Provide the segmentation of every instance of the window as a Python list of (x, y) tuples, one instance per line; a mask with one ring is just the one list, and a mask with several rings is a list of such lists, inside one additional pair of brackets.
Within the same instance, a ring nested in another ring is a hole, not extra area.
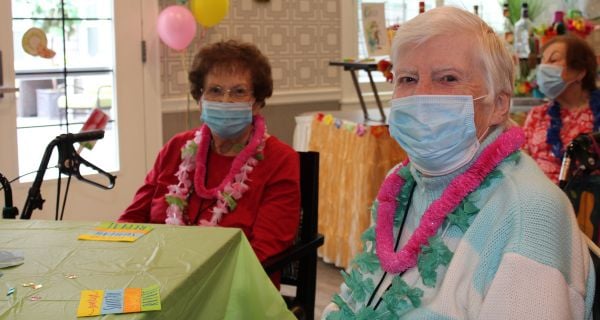
[[(385, 3), (386, 26), (400, 24), (405, 21), (409, 20), (417, 15), (419, 11), (419, 1), (415, 0), (388, 0), (384, 1), (378, 0), (358, 0), (358, 16), (359, 20), (358, 24), (359, 28), (358, 36), (359, 54), (360, 58), (367, 58), (367, 52), (363, 34), (361, 16), (362, 18), (361, 7), (361, 3)], [(424, 1), (426, 11), (435, 7), (438, 2), (448, 5), (455, 6), (473, 12), (476, 4), (479, 9), (479, 13), (480, 17), (496, 30), (500, 30), (503, 22), (502, 8), (499, 2), (495, 1), (471, 0), (430, 0)], [(382, 81), (384, 76), (380, 76)]]
[[(111, 118), (105, 130), (105, 137), (91, 150), (82, 150), (82, 157), (106, 171), (119, 171), (118, 140), (116, 126), (116, 104), (113, 97), (114, 77), (114, 40), (112, 8), (111, 2), (75, 0), (12, 0), (12, 16), (15, 84), (20, 90), (17, 96), (17, 116), (18, 166), (20, 175), (36, 170), (47, 145), (54, 137), (64, 133), (78, 133), (91, 112), (95, 108), (99, 108)], [(47, 48), (55, 52), (55, 56), (44, 58), (36, 54), (27, 53), (25, 46), (42, 43), (45, 35)], [(43, 32), (29, 33), (30, 36), (23, 40), (24, 35), (32, 28), (40, 28)], [(46, 177), (57, 177), (49, 169)], [(32, 181), (34, 176), (27, 176), (22, 181)], [(56, 159), (52, 159), (49, 163), (56, 163)]]
[[(109, 123), (104, 138), (91, 150), (82, 151), (81, 156), (96, 166), (117, 176), (115, 189), (103, 190), (76, 179), (71, 183), (65, 213), (66, 220), (114, 220), (129, 203), (153, 162), (162, 143), (161, 136), (160, 81), (159, 45), (154, 22), (159, 5), (157, 1), (135, 0), (64, 0), (65, 8), (75, 6), (78, 15), (67, 14), (77, 25), (71, 36), (66, 28), (65, 51), (62, 47), (62, 32), (46, 32), (48, 38), (57, 37), (53, 45), (59, 46), (55, 57), (51, 59), (29, 56), (23, 52), (21, 35), (31, 27), (43, 25), (42, 14), (35, 12), (35, 5), (40, 4), (41, 8), (63, 8), (60, 0), (13, 0), (0, 2), (0, 41), (4, 86), (9, 87), (21, 86), (19, 95), (6, 94), (0, 100), (0, 130), (3, 150), (0, 154), (0, 172), (10, 180), (19, 176), (19, 172), (25, 172), (24, 164), (28, 163), (36, 169), (47, 145), (56, 135), (68, 132), (77, 133), (91, 109), (77, 106), (93, 104), (109, 114), (113, 122)], [(36, 219), (54, 219), (58, 200), (57, 193), (59, 183), (69, 181), (64, 177), (58, 181), (56, 172), (47, 171), (41, 191), (44, 202), (43, 209), (33, 212)], [(24, 116), (21, 107), (37, 101), (37, 89), (41, 89), (40, 100), (50, 97), (53, 104), (68, 110), (60, 113), (61, 117), (51, 116), (56, 109), (42, 109), (42, 114), (33, 116)], [(34, 174), (11, 184), (15, 203), (20, 207), (25, 203)], [(107, 179), (104, 175), (91, 173), (84, 178), (106, 185)], [(145, 39), (150, 39), (145, 62), (142, 58), (141, 42)], [(50, 159), (49, 166), (57, 165), (57, 159)], [(52, 11), (46, 10), (45, 17), (52, 17)], [(66, 194), (64, 184), (61, 193)], [(24, 124), (25, 120), (34, 124)], [(81, 165), (82, 171), (88, 167)], [(23, 88), (40, 86), (34, 89)], [(29, 59), (25, 64), (22, 59)]]

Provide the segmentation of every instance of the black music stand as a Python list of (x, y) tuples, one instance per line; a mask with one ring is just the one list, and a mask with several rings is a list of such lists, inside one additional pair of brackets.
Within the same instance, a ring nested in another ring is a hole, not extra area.
[[(372, 76), (371, 71), (377, 71), (377, 62), (350, 62), (330, 61), (328, 65), (334, 66), (338, 66), (343, 67), (344, 71), (349, 71), (352, 77), (353, 83), (356, 90), (363, 113), (365, 122), (367, 120), (384, 123), (386, 122), (386, 117), (384, 113), (381, 101), (374, 81)], [(367, 109), (357, 77), (356, 72), (361, 70), (364, 71), (368, 74), (370, 84), (376, 101), (377, 106), (381, 116), (381, 119), (370, 119)]]

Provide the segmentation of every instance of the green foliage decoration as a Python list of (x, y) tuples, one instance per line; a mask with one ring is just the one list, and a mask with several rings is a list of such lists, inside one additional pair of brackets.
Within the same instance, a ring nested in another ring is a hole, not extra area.
[(33, 11), (33, 16), (45, 18), (47, 19), (36, 21), (36, 26), (42, 29), (46, 32), (62, 38), (63, 32), (63, 23), (61, 19), (63, 14), (62, 6), (64, 6), (64, 15), (66, 20), (64, 20), (64, 33), (67, 39), (71, 37), (75, 32), (76, 28), (81, 21), (75, 20), (70, 20), (68, 19), (78, 18), (78, 10), (72, 1), (67, 1), (56, 3), (56, 1), (42, 0), (38, 0)]

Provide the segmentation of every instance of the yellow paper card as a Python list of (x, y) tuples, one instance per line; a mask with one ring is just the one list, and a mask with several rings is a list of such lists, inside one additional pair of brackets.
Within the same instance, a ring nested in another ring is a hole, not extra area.
[(80, 317), (95, 316), (100, 315), (104, 293), (104, 290), (84, 290), (81, 292), (80, 303), (77, 312), (77, 316)]
[(132, 242), (151, 231), (153, 227), (149, 225), (136, 224), (132, 223), (124, 223), (104, 222), (97, 226), (93, 231), (79, 235), (78, 239), (81, 240), (104, 241), (111, 241)]

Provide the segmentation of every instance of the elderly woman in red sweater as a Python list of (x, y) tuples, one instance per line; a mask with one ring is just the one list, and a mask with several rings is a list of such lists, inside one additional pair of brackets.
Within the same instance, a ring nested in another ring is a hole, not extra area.
[(196, 56), (189, 76), (192, 97), (199, 103), (203, 125), (199, 128), (176, 134), (160, 151), (153, 167), (147, 175), (144, 182), (135, 195), (133, 201), (118, 219), (122, 222), (137, 222), (208, 226), (236, 227), (243, 230), (260, 261), (280, 253), (293, 243), (299, 223), (300, 204), (299, 191), (299, 158), (294, 150), (267, 132), (264, 119), (259, 113), (265, 105), (265, 99), (271, 96), (273, 84), (270, 65), (267, 58), (252, 44), (230, 40), (212, 44), (201, 49)]

